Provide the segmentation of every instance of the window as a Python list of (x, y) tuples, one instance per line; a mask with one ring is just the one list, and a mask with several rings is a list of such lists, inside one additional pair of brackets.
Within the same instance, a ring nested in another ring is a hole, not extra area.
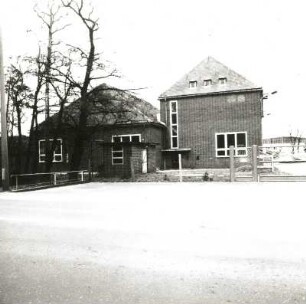
[(189, 81), (189, 88), (196, 88), (197, 86), (197, 81)]
[(223, 77), (222, 77), (220, 78), (219, 79), (219, 84), (223, 85), (227, 83), (227, 78)]
[(177, 114), (178, 116), (177, 109), (177, 101), (171, 101), (170, 106), (170, 119), (171, 117), (170, 126), (170, 130), (171, 144), (171, 148), (178, 148), (178, 119)]
[(230, 146), (234, 146), (235, 157), (236, 156), (246, 156), (247, 154), (247, 132), (233, 132), (231, 133), (217, 133), (216, 136), (216, 156), (219, 157), (228, 157), (229, 155), (229, 150)]
[(128, 134), (124, 135), (113, 135), (112, 138), (112, 142), (119, 143), (121, 142), (128, 143), (130, 142), (135, 143), (141, 142), (141, 135), (139, 134)]
[(209, 86), (212, 85), (212, 80), (211, 79), (207, 79), (203, 81), (203, 85), (205, 86)]
[(112, 147), (112, 164), (115, 165), (119, 165), (123, 164), (123, 147), (119, 145), (116, 145)]
[[(53, 162), (61, 162), (63, 161), (62, 144), (62, 139), (57, 139), (56, 142), (55, 148), (53, 154)], [(40, 140), (39, 141), (39, 162), (42, 163), (46, 161), (46, 140), (44, 139)], [(52, 147), (53, 139), (51, 139), (50, 138), (49, 143), (50, 148)]]

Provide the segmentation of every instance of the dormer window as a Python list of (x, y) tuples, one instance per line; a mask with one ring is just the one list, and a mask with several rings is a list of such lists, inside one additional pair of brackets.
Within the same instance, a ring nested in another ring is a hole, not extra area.
[(197, 81), (189, 81), (189, 88), (196, 88), (197, 86)]
[(210, 79), (205, 79), (203, 82), (204, 87), (205, 86), (209, 86), (212, 85), (212, 80)]
[(227, 83), (227, 78), (226, 77), (222, 77), (220, 78), (219, 79), (219, 84), (223, 85)]

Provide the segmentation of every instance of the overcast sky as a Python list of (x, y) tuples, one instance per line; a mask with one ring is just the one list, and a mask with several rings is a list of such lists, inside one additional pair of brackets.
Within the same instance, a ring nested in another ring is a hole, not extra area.
[[(291, 129), (294, 134), (298, 128), (306, 138), (304, 87), (306, 83), (305, 56), (306, 52), (305, 37), (306, 20), (303, 0), (282, 1), (270, 0), (220, 0), (216, 1), (196, 0), (181, 1), (177, 0), (92, 0), (96, 16), (100, 17), (99, 49), (104, 51), (105, 59), (112, 60), (123, 76), (127, 87), (146, 87), (139, 95), (158, 107), (157, 97), (207, 56), (212, 56), (256, 84), (263, 87), (265, 94), (276, 90), (279, 92), (265, 101), (265, 110), (268, 115), (263, 119), (264, 137), (289, 134)], [(36, 52), (35, 40), (41, 33), (36, 15), (33, 11), (34, 0), (1, 0), (1, 22), (3, 30), (5, 58), (12, 55)], [(74, 31), (74, 37), (80, 41), (85, 41), (78, 30), (71, 27), (69, 31)]]

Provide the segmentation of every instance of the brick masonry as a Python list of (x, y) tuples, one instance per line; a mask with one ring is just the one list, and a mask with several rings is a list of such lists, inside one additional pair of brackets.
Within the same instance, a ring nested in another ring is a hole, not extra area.
[(261, 117), (262, 115), (262, 90), (255, 90), (236, 93), (228, 93), (179, 98), (173, 98), (165, 100), (161, 100), (160, 104), (161, 114), (161, 120), (167, 125), (168, 129), (165, 141), (166, 143), (166, 148), (170, 149), (170, 118), (169, 105), (171, 100), (177, 100), (179, 133), (179, 148), (191, 148), (191, 152), (182, 154), (183, 160), (183, 167), (188, 168), (217, 168), (228, 167), (229, 159), (216, 157), (216, 151), (215, 134), (224, 132), (247, 132), (247, 146), (261, 145), (262, 137)]

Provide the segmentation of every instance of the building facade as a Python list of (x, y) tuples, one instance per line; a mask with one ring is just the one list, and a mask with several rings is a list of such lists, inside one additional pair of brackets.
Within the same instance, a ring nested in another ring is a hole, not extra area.
[(249, 147), (255, 144), (261, 146), (262, 134), (261, 120), (262, 116), (262, 99), (263, 93), (262, 88), (256, 86), (246, 79), (213, 58), (209, 56), (159, 97), (160, 103), (161, 121), (168, 127), (163, 151), (163, 169), (173, 169), (178, 168), (178, 155), (182, 154), (182, 168), (217, 168), (228, 167), (229, 161), (229, 147), (234, 145), (236, 157), (246, 158)]
[[(162, 161), (161, 151), (163, 146), (165, 125), (157, 120), (158, 110), (150, 104), (128, 92), (124, 92), (102, 86), (101, 90), (94, 97), (90, 97), (89, 113), (83, 152), (78, 170), (90, 170), (98, 172), (100, 176), (113, 177), (129, 177), (134, 173), (143, 173), (152, 172), (161, 167)], [(45, 122), (40, 125), (38, 135), (38, 172), (46, 172), (46, 144), (53, 153), (52, 171), (70, 171), (70, 160), (73, 153), (76, 131), (74, 123), (78, 116), (78, 99), (65, 108), (63, 115), (63, 122), (59, 131), (57, 120), (57, 115), (52, 116), (48, 125), (54, 126), (48, 132), (50, 137), (46, 141)]]

